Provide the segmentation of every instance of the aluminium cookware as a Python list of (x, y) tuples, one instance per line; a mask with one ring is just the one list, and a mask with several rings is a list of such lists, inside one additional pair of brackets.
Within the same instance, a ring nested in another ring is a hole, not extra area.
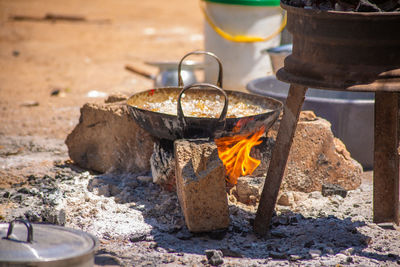
[[(219, 138), (223, 136), (229, 136), (241, 134), (248, 134), (254, 132), (263, 126), (267, 131), (279, 116), (283, 105), (280, 101), (268, 97), (258, 96), (240, 92), (224, 90), (222, 88), (222, 65), (219, 59), (213, 53), (201, 51), (196, 51), (187, 54), (181, 60), (178, 66), (178, 87), (168, 87), (152, 89), (133, 95), (128, 99), (127, 104), (129, 110), (132, 116), (139, 125), (154, 136), (162, 139), (175, 140), (181, 138)], [(182, 61), (188, 56), (195, 54), (203, 54), (215, 58), (219, 66), (219, 72), (217, 84), (197, 83), (185, 86), (184, 85), (180, 74)], [(190, 97), (183, 98), (184, 95), (196, 98), (196, 94), (200, 100), (203, 96), (211, 96), (215, 95), (215, 99), (223, 97), (224, 105), (219, 118), (203, 117), (185, 116), (182, 109), (182, 101)], [(241, 99), (245, 103), (249, 103), (255, 106), (261, 107), (265, 112), (249, 116), (235, 117), (227, 117), (229, 98)], [(177, 102), (177, 111), (175, 115), (154, 111), (145, 108), (141, 108), (143, 103), (149, 101), (157, 101), (168, 98)]]
[(38, 224), (32, 224), (27, 221), (17, 219), (8, 224), (6, 223), (0, 223), (0, 267), (11, 266), (25, 266), (46, 267), (50, 266), (65, 267), (88, 267), (94, 265), (94, 252), (98, 245), (97, 239), (93, 236), (82, 231), (54, 225)]

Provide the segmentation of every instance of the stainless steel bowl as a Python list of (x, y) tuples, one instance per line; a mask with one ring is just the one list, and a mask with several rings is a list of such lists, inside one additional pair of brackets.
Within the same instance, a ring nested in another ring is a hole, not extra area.
[[(146, 62), (146, 64), (158, 67), (160, 72), (155, 76), (154, 81), (154, 86), (157, 87), (174, 86), (178, 86), (178, 66), (179, 62), (171, 61), (159, 61), (155, 62)], [(187, 60), (182, 63), (182, 67), (181, 74), (183, 82), (186, 85), (192, 84), (197, 82), (197, 80), (194, 71), (197, 69), (203, 69), (203, 63), (189, 60)]]
[[(362, 164), (365, 169), (371, 169), (373, 166), (373, 150), (374, 138), (373, 134), (374, 120), (374, 93), (366, 92), (353, 92), (322, 90), (309, 88), (303, 106), (303, 110), (313, 110), (316, 115), (326, 119), (331, 123), (333, 132), (335, 136), (343, 141), (353, 158)], [(247, 84), (247, 90), (252, 93), (270, 97), (285, 102), (290, 85), (281, 81), (277, 80), (275, 76), (272, 75), (253, 80)]]
[(292, 53), (292, 44), (287, 44), (276, 47), (262, 50), (261, 53), (269, 55), (271, 60), (272, 68), (274, 75), (277, 71), (284, 66), (284, 59), (289, 55)]

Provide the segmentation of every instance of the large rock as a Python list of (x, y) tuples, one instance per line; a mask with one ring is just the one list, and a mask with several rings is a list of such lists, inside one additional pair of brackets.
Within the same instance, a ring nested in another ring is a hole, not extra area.
[(147, 132), (138, 126), (130, 116), (124, 101), (115, 103), (99, 104), (85, 104), (81, 109), (81, 114), (79, 123), (75, 128), (68, 136), (65, 142), (68, 148), (69, 155), (72, 160), (83, 168), (89, 169), (103, 173), (108, 172), (141, 172), (150, 170), (150, 165), (149, 160), (153, 150), (154, 139)]
[[(335, 138), (331, 130), (331, 124), (323, 118), (316, 117), (314, 112), (303, 112), (297, 127), (289, 156), (281, 189), (285, 190), (306, 192), (321, 191), (323, 184), (334, 184), (339, 185), (347, 190), (352, 190), (357, 188), (361, 183), (361, 174), (363, 170), (361, 165), (351, 157), (345, 146), (339, 139)], [(277, 125), (274, 126), (269, 133), (270, 136), (276, 136)]]
[[(290, 195), (282, 193), (291, 191), (304, 192), (321, 191), (324, 184), (338, 185), (346, 190), (352, 190), (357, 188), (361, 183), (362, 166), (351, 157), (344, 144), (338, 139), (333, 136), (330, 123), (322, 118), (316, 117), (314, 113), (309, 111), (302, 111), (290, 152), (281, 187), (279, 201), (283, 205), (289, 205), (290, 199)], [(238, 201), (247, 204), (254, 204), (249, 199), (254, 199), (259, 200), (262, 188), (264, 183), (277, 133), (279, 126), (279, 120), (270, 130), (267, 137), (261, 145), (254, 148), (251, 155), (261, 160), (261, 164), (256, 170), (254, 174), (259, 177), (244, 176), (239, 178), (234, 192)], [(264, 181), (259, 181), (261, 176)]]
[(225, 170), (222, 162), (219, 158), (217, 148), (214, 142), (202, 140), (175, 140), (176, 181), (177, 191), (179, 200), (185, 219), (186, 224), (189, 230), (193, 232), (200, 232), (216, 230), (229, 227), (229, 215), (228, 206), (225, 183)]

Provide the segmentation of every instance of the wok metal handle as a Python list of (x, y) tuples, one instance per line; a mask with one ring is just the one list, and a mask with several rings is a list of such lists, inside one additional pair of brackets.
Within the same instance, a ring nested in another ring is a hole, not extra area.
[(180, 61), (178, 65), (178, 85), (179, 87), (183, 87), (184, 86), (182, 77), (181, 76), (181, 70), (182, 66), (181, 66), (184, 59), (191, 55), (197, 55), (202, 54), (210, 56), (216, 59), (217, 62), (219, 66), (219, 70), (217, 84), (218, 87), (223, 88), (222, 79), (223, 81), (223, 69), (222, 64), (219, 58), (213, 53), (205, 51), (194, 51), (185, 55)]
[(31, 243), (32, 243), (33, 239), (33, 228), (30, 222), (26, 220), (18, 219), (16, 219), (9, 223), (9, 227), (5, 239), (10, 239), (10, 237), (12, 233), (14, 227), (14, 223), (16, 222), (20, 222), (24, 224), (27, 228), (27, 238), (26, 242)]
[[(216, 127), (220, 126), (225, 128), (225, 124), (228, 107), (228, 97), (225, 91), (221, 88), (215, 85), (206, 83), (195, 83), (184, 87), (181, 91), (178, 97), (177, 104), (177, 118), (182, 128), (183, 132), (186, 127), (187, 123), (182, 109), (181, 100), (183, 93), (188, 90), (192, 88), (210, 88), (215, 89), (222, 93), (224, 97), (224, 106), (216, 124)], [(212, 130), (215, 131), (215, 129)]]

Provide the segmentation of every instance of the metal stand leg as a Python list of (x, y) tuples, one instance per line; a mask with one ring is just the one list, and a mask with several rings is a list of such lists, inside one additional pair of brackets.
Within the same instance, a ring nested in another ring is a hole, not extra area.
[(374, 142), (374, 169), (373, 192), (373, 219), (375, 223), (392, 222), (399, 224), (400, 215), (399, 217), (399, 150), (400, 118), (399, 114), (400, 110), (400, 94), (389, 92), (376, 92), (375, 97), (375, 119)]
[(274, 149), (263, 189), (254, 224), (254, 231), (260, 235), (264, 235), (268, 234), (270, 223), (275, 206), (290, 150), (294, 135), (307, 88), (299, 85), (291, 85), (289, 91), (284, 110), (283, 117), (281, 121)]

